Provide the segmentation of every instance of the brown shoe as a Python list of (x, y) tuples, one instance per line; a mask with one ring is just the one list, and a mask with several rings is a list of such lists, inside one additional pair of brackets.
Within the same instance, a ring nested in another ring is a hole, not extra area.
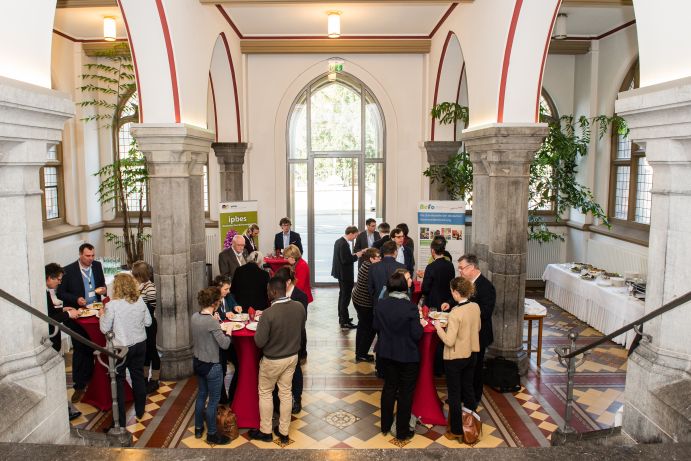
[(449, 440), (460, 440), (462, 439), (462, 435), (458, 435), (453, 433), (449, 430), (447, 430), (447, 432), (443, 435)]
[(82, 398), (85, 394), (85, 389), (75, 389), (73, 394), (71, 398), (71, 403), (76, 403), (80, 402)]

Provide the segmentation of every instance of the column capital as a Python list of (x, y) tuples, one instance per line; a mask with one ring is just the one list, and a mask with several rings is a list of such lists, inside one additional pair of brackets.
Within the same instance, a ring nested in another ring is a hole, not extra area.
[(530, 161), (548, 134), (548, 125), (543, 123), (519, 125), (496, 124), (463, 130), (461, 137), (471, 156), (475, 153), (486, 153), (487, 160), (503, 160)]
[(453, 155), (455, 155), (461, 148), (463, 144), (462, 141), (425, 141), (424, 145), (427, 155), (427, 160), (430, 166), (439, 165), (443, 165), (447, 163)]
[(214, 142), (211, 146), (213, 149), (218, 161), (219, 165), (244, 165), (245, 154), (248, 147), (248, 143), (238, 142)]

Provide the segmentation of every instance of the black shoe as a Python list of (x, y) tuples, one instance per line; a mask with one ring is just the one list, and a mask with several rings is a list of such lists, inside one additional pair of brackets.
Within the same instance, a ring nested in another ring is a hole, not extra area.
[(374, 362), (375, 360), (373, 355), (369, 354), (365, 355), (367, 356), (356, 356), (356, 362)]
[(207, 434), (207, 440), (206, 438), (207, 443), (217, 445), (225, 445), (230, 443), (230, 438), (224, 435), (217, 432), (218, 433), (212, 434)]
[(415, 433), (412, 431), (408, 431), (407, 434), (403, 434), (402, 436), (398, 436), (398, 434), (395, 438), (400, 442), (404, 442), (408, 441), (412, 439)]
[(252, 429), (247, 432), (250, 438), (250, 439), (257, 440), (265, 442), (272, 442), (273, 438), (271, 434), (267, 434), (262, 432), (258, 429)]
[(293, 401), (291, 413), (294, 414), (296, 414), (300, 413), (302, 409), (300, 400), (294, 399)]
[(289, 444), (290, 440), (288, 435), (282, 435), (279, 431), (278, 426), (277, 426), (275, 427), (274, 428), (274, 434), (279, 438), (279, 442), (283, 445), (285, 445)]
[(69, 414), (69, 421), (71, 421), (81, 416), (82, 414), (81, 412), (76, 410), (74, 411), (68, 410)]
[(341, 330), (346, 330), (353, 329), (357, 328), (357, 325), (356, 325), (351, 322), (340, 324)]
[(151, 394), (156, 392), (158, 390), (159, 386), (159, 381), (157, 380), (149, 380), (146, 385), (146, 390), (147, 394)]
[(195, 429), (195, 438), (197, 439), (201, 439), (203, 434), (203, 428), (200, 429), (196, 428)]

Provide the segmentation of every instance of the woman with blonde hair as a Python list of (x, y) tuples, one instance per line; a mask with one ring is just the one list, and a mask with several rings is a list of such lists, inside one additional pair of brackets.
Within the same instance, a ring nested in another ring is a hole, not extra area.
[(310, 271), (307, 262), (302, 258), (302, 254), (299, 248), (295, 245), (292, 244), (284, 249), (283, 256), (293, 268), (295, 275), (295, 286), (306, 294), (308, 298), (308, 303), (312, 303), (313, 299), (310, 280)]
[[(157, 321), (155, 316), (156, 302), (156, 288), (154, 284), (151, 280), (151, 273), (150, 266), (146, 262), (139, 260), (134, 263), (132, 267), (132, 274), (139, 284), (139, 288), (141, 296), (149, 311), (152, 321), (151, 325), (146, 328), (146, 356), (144, 366), (144, 375), (146, 382), (147, 393), (150, 394), (156, 391), (159, 387), (159, 383), (161, 362), (157, 349)], [(150, 373), (151, 368), (151, 378), (149, 378)]]
[(105, 334), (110, 331), (114, 332), (114, 345), (129, 347), (124, 364), (117, 369), (117, 395), (120, 423), (123, 427), (127, 426), (125, 414), (124, 388), (126, 369), (129, 370), (133, 388), (135, 412), (138, 419), (144, 415), (146, 396), (146, 385), (143, 371), (146, 354), (146, 327), (151, 325), (152, 319), (145, 303), (141, 297), (136, 279), (128, 273), (120, 273), (115, 276), (113, 284), (113, 291), (110, 302), (104, 306), (104, 312), (100, 319), (100, 330)]
[(478, 404), (475, 399), (473, 383), (473, 379), (476, 357), (476, 353), (480, 351), (479, 333), (481, 324), (480, 309), (477, 303), (468, 301), (474, 292), (474, 286), (472, 282), (461, 277), (456, 277), (450, 283), (451, 294), (456, 303), (449, 316), (445, 332), (439, 321), (434, 324), (438, 335), (444, 344), (443, 359), (447, 382), (449, 401), (449, 432), (446, 437), (461, 439), (463, 435), (462, 418), (462, 406), (475, 411)]

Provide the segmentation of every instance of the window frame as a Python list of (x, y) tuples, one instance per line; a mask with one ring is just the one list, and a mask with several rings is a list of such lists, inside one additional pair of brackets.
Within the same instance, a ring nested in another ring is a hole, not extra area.
[[(42, 192), (41, 197), (42, 222), (44, 228), (60, 225), (66, 223), (65, 214), (65, 202), (63, 164), (63, 150), (62, 141), (54, 144), (56, 151), (56, 159), (47, 159), (44, 165), (40, 168), (39, 172), (40, 188)], [(45, 174), (45, 167), (55, 167), (57, 180), (56, 188), (57, 192), (57, 197), (58, 217), (48, 219), (46, 211)]]
[[(541, 96), (545, 101), (552, 115), (546, 116), (547, 120), (543, 123), (560, 123), (560, 116), (553, 99), (544, 87), (541, 88)], [(556, 219), (556, 204), (554, 200), (552, 200), (550, 209), (532, 211), (532, 214), (539, 217), (543, 220), (551, 217)], [(530, 212), (530, 206), (528, 208)]]

